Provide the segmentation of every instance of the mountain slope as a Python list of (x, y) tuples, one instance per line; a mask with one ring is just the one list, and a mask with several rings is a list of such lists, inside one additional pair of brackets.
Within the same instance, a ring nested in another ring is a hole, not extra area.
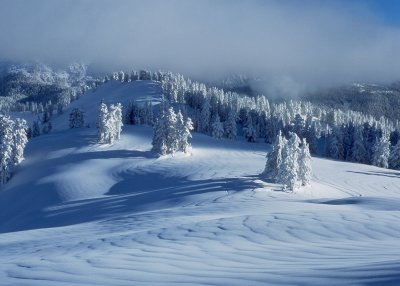
[(70, 107), (79, 106), (84, 110), (92, 128), (67, 130), (67, 113), (55, 120), (54, 133), (35, 138), (29, 142), (24, 161), (13, 178), (0, 193), (0, 285), (257, 285), (274, 284), (335, 285), (339, 283), (381, 285), (399, 283), (400, 231), (400, 172), (363, 165), (313, 158), (314, 175), (312, 185), (292, 193), (282, 193), (278, 185), (261, 181), (257, 175), (263, 170), (269, 145), (263, 144), (250, 144), (243, 141), (216, 140), (201, 134), (194, 134), (191, 153), (157, 158), (151, 151), (151, 128), (143, 126), (124, 126), (121, 140), (112, 145), (98, 145), (95, 141), (96, 100), (108, 102), (126, 101), (128, 93), (136, 98), (160, 98), (153, 82), (138, 82), (133, 84), (105, 85), (94, 92), (89, 92)]

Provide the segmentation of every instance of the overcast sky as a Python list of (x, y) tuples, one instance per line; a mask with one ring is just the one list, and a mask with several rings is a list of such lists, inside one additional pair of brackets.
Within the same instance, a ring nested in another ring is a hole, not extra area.
[(390, 81), (400, 79), (400, 28), (394, 17), (389, 17), (399, 5), (389, 6), (394, 2), (389, 0), (384, 7), (375, 5), (380, 1), (322, 1), (285, 1), (161, 0), (124, 1), (110, 0), (0, 0), (0, 58), (15, 60), (37, 60), (53, 64), (67, 64), (74, 61), (82, 61), (107, 70), (139, 68), (143, 67), (169, 69), (189, 75), (212, 76), (228, 73), (260, 74), (285, 87), (291, 88), (314, 84), (332, 84), (356, 81)]

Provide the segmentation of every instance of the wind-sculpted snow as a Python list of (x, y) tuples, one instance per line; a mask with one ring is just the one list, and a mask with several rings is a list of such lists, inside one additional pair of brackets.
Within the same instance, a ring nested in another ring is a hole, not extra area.
[(243, 141), (217, 140), (198, 134), (193, 135), (191, 154), (157, 157), (151, 152), (151, 128), (141, 126), (124, 126), (121, 140), (111, 146), (96, 144), (94, 127), (66, 131), (58, 124), (56, 132), (35, 138), (27, 145), (26, 158), (10, 181), (0, 193), (0, 285), (234, 285), (398, 285), (400, 281), (400, 173), (371, 166), (313, 158), (314, 175), (310, 186), (298, 190), (294, 193), (283, 193), (279, 185), (261, 181), (258, 175), (264, 168), (266, 152), (270, 150), (268, 145), (259, 143), (250, 144)]

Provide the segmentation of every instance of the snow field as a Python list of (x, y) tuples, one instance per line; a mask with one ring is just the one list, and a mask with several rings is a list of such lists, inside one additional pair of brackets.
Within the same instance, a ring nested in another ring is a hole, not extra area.
[[(251, 144), (242, 141), (218, 140), (199, 134), (194, 135), (191, 153), (157, 158), (151, 151), (151, 128), (142, 126), (124, 126), (121, 140), (112, 145), (97, 145), (95, 138), (95, 127), (68, 131), (66, 114), (55, 126), (55, 132), (33, 139), (28, 145), (25, 161), (21, 164), (14, 177), (0, 193), (0, 285), (253, 285), (395, 285), (400, 283), (400, 172), (364, 165), (313, 158), (313, 179), (310, 186), (291, 193), (283, 193), (278, 185), (262, 181), (258, 175), (263, 170), (269, 146), (261, 143)], [(122, 100), (124, 95), (137, 87), (135, 94), (156, 94), (155, 87), (140, 83), (115, 95)], [(86, 95), (72, 104), (86, 106), (88, 116), (94, 116), (96, 107)], [(109, 89), (106, 85), (88, 96), (106, 95)]]

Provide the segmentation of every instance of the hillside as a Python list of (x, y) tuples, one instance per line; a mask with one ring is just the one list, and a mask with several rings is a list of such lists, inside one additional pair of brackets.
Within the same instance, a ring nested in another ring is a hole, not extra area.
[[(111, 146), (97, 144), (95, 126), (97, 105), (102, 100), (107, 103), (120, 102), (124, 104), (133, 99), (158, 102), (160, 98), (160, 87), (152, 81), (139, 81), (130, 83), (109, 82), (86, 94), (70, 105), (60, 117), (54, 119), (53, 132), (32, 139), (28, 144), (24, 161), (11, 180), (0, 192), (0, 285), (262, 285), (269, 284), (336, 285), (340, 283), (356, 285), (395, 285), (399, 283), (400, 193), (399, 182), (400, 172), (366, 165), (313, 158), (314, 174), (311, 187), (305, 187), (293, 193), (283, 193), (279, 185), (261, 181), (258, 175), (264, 168), (266, 153), (271, 149), (268, 144), (223, 139), (217, 140), (195, 132), (190, 153), (157, 158), (150, 150), (152, 131), (148, 126), (123, 126), (122, 139)], [(68, 114), (75, 106), (84, 110), (90, 128), (68, 130)]]
[(394, 84), (379, 85), (377, 84), (361, 84), (355, 83), (355, 84), (334, 88), (320, 90), (316, 92), (308, 93), (303, 95), (301, 99), (310, 101), (316, 104), (320, 104), (335, 108), (346, 110), (353, 110), (370, 114), (378, 118), (384, 116), (392, 120), (400, 120), (400, 112), (398, 107), (400, 103), (400, 91), (398, 83)]

